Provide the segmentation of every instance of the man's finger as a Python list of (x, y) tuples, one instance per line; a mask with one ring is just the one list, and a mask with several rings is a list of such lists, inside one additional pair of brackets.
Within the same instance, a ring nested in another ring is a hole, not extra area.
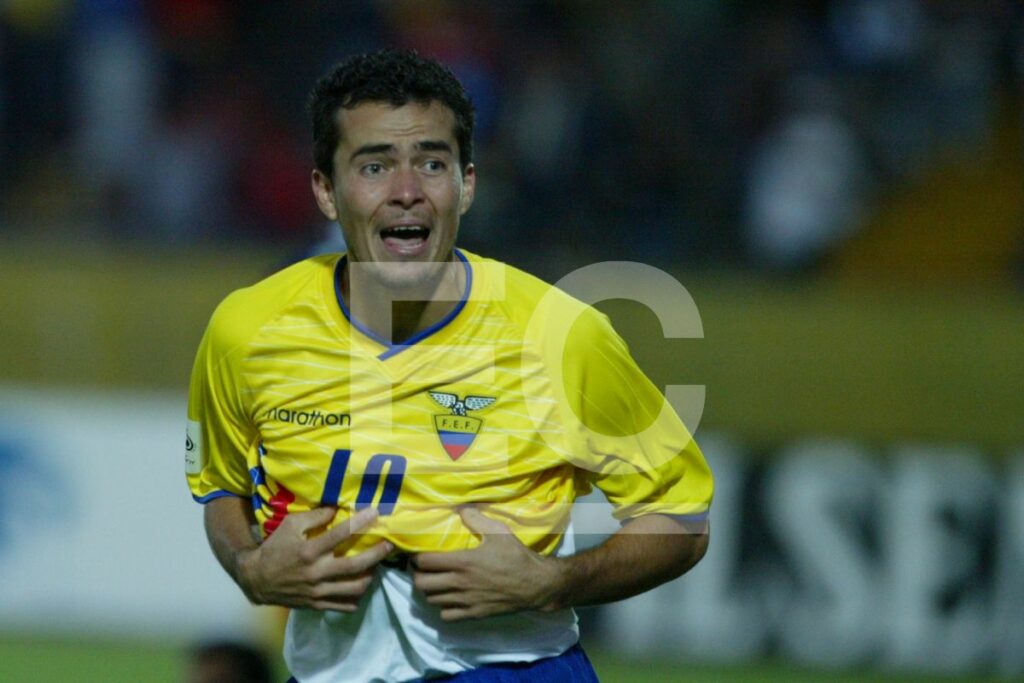
[(429, 595), (458, 589), (457, 588), (457, 575), (453, 572), (421, 572), (419, 571), (414, 573), (414, 586), (423, 593)]
[(315, 554), (320, 555), (334, 550), (334, 548), (353, 535), (367, 528), (377, 518), (377, 512), (375, 508), (369, 507), (358, 512), (348, 519), (337, 524), (312, 540)]
[(333, 507), (319, 507), (308, 511), (290, 514), (286, 518), (286, 522), (290, 519), (295, 521), (291, 522), (298, 525), (301, 532), (306, 533), (329, 524), (337, 513), (337, 509)]
[(321, 582), (314, 587), (312, 594), (313, 600), (328, 601), (347, 601), (360, 598), (367, 591), (373, 580), (373, 574), (365, 573), (360, 575), (347, 578), (343, 580)]
[(324, 600), (317, 600), (310, 603), (309, 608), (321, 611), (333, 611), (347, 613), (353, 613), (357, 611), (358, 607), (357, 602)]
[(413, 559), (413, 566), (420, 571), (434, 572), (449, 571), (455, 570), (465, 566), (466, 562), (465, 556), (468, 551), (453, 551), (455, 552), (441, 553), (434, 552), (417, 554)]
[(460, 515), (465, 525), (472, 531), (482, 536), (500, 534), (509, 534), (511, 531), (508, 526), (483, 514), (477, 507), (467, 506), (460, 509)]
[(378, 518), (378, 512), (377, 508), (372, 506), (364, 508), (352, 515), (347, 521), (350, 536), (361, 532), (370, 526)]
[(441, 610), (441, 619), (447, 622), (461, 621), (478, 616), (472, 611), (472, 608), (460, 607), (449, 607)]
[(394, 550), (394, 546), (390, 542), (382, 541), (368, 549), (355, 555), (341, 559), (345, 564), (346, 569), (348, 573), (358, 573), (369, 571), (383, 560), (388, 554)]
[(426, 595), (426, 602), (436, 607), (447, 608), (466, 608), (471, 606), (472, 602), (470, 598), (464, 594), (455, 592)]

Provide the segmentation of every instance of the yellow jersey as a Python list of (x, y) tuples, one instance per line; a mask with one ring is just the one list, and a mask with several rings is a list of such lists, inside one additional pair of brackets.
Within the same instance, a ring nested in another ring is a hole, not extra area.
[(466, 273), (466, 292), (445, 319), (398, 345), (382, 339), (351, 318), (338, 289), (345, 256), (336, 254), (310, 258), (228, 296), (217, 308), (201, 341), (190, 382), (185, 472), (193, 497), (202, 503), (223, 495), (250, 497), (261, 534), (271, 535), (288, 513), (336, 505), (338, 521), (369, 505), (380, 511), (372, 527), (337, 550), (338, 554), (357, 552), (385, 538), (403, 552), (446, 551), (474, 547), (480, 540), (460, 521), (459, 506), (479, 505), (485, 514), (507, 524), (524, 544), (545, 555), (558, 547), (576, 497), (597, 486), (606, 494), (620, 520), (657, 512), (699, 521), (706, 516), (712, 495), (712, 476), (694, 440), (661, 394), (637, 366), (605, 316), (546, 283), (508, 265), (457, 250), (455, 254)]

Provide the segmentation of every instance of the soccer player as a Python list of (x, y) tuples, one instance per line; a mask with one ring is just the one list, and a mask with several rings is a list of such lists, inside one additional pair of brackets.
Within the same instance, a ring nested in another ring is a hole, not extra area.
[[(297, 682), (404, 681), (452, 675), (456, 681), (593, 681), (597, 679), (580, 646), (574, 607), (626, 598), (683, 574), (705, 554), (712, 479), (701, 453), (662, 395), (640, 371), (604, 315), (523, 272), (455, 247), (460, 218), (472, 205), (477, 178), (472, 156), (473, 107), (449, 69), (412, 52), (388, 50), (351, 58), (319, 80), (310, 99), (314, 138), (313, 192), (323, 214), (342, 225), (348, 253), (312, 257), (227, 297), (215, 311), (198, 350), (190, 387), (186, 472), (193, 497), (205, 505), (206, 534), (219, 561), (253, 603), (290, 606), (284, 657)], [(603, 490), (623, 526), (600, 546), (576, 553), (570, 523), (572, 501), (595, 486)]]

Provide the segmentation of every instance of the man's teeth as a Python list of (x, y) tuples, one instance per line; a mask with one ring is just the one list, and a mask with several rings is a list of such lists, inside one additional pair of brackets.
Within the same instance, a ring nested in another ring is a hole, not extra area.
[(408, 226), (398, 226), (382, 230), (382, 237), (410, 238), (421, 237), (425, 238), (429, 233), (428, 228), (418, 225), (412, 225)]

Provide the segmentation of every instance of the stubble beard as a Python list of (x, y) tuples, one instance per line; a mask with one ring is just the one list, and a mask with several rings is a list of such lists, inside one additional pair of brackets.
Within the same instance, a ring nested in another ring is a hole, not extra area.
[(423, 262), (419, 261), (375, 261), (350, 263), (350, 284), (352, 288), (371, 288), (385, 293), (393, 302), (406, 301), (428, 301), (432, 300), (451, 264), (451, 252), (447, 260)]

